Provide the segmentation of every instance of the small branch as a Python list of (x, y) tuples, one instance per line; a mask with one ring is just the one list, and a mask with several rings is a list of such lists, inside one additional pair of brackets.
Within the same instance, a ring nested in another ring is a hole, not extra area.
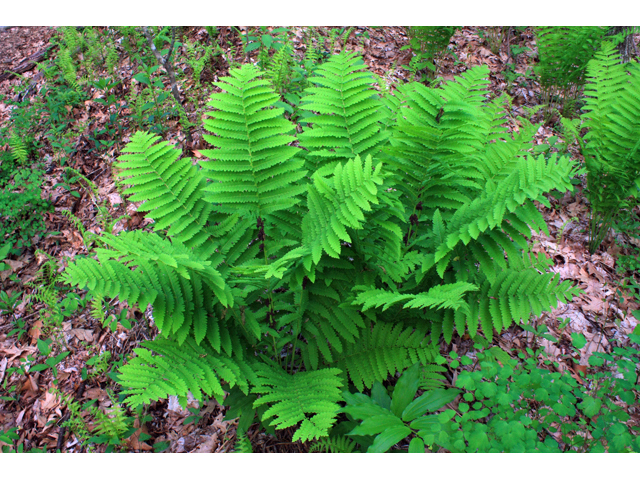
[[(171, 87), (171, 92), (179, 107), (177, 108), (183, 108), (183, 103), (178, 88), (174, 70), (171, 61), (171, 57), (175, 43), (176, 33), (176, 27), (171, 27), (172, 33), (172, 38), (168, 53), (164, 58), (156, 47), (153, 41), (153, 38), (147, 27), (143, 27), (143, 32), (147, 40), (149, 46), (157, 61), (158, 65), (164, 68), (169, 78)], [(187, 128), (186, 135), (187, 142), (192, 142), (191, 133)]]
[(175, 40), (175, 27), (172, 27), (173, 33), (173, 39), (167, 56), (164, 58), (155, 46), (153, 39), (147, 27), (143, 27), (144, 34), (147, 39), (150, 48), (156, 59), (158, 64), (164, 68), (168, 75), (170, 81), (172, 94), (173, 94), (174, 98), (179, 105), (182, 105), (182, 101), (178, 89), (174, 71), (171, 62), (169, 61), (173, 48)]
[(17, 74), (21, 74), (26, 72), (36, 67), (37, 63), (43, 61), (46, 57), (50, 50), (57, 48), (57, 46), (50, 44), (45, 48), (35, 53), (23, 61), (17, 66), (13, 69), (8, 69), (0, 74), (0, 82), (5, 80), (11, 78)]

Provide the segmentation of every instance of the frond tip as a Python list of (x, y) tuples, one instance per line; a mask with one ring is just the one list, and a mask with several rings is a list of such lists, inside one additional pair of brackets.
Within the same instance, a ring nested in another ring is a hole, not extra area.
[(260, 398), (254, 402), (254, 408), (267, 403), (271, 405), (264, 414), (264, 418), (276, 417), (271, 423), (278, 429), (283, 429), (301, 423), (292, 440), (306, 441), (328, 436), (328, 431), (334, 423), (340, 407), (337, 402), (341, 401), (341, 394), (340, 389), (343, 384), (340, 377), (341, 371), (335, 368), (323, 369), (314, 371), (298, 372), (294, 375), (289, 375), (278, 368), (272, 368), (263, 366), (258, 373), (259, 377), (258, 385), (253, 389), (253, 393), (261, 394)]

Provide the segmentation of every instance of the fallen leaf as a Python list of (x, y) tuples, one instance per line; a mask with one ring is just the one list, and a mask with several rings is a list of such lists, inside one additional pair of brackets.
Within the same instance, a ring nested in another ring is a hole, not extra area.
[(202, 153), (201, 155), (200, 151), (196, 150), (192, 150), (193, 155), (197, 158), (202, 158)]
[(596, 312), (601, 313), (604, 305), (603, 301), (597, 298), (590, 298), (587, 304), (582, 305), (582, 309), (584, 310)]
[(103, 401), (108, 398), (106, 391), (100, 388), (96, 387), (95, 387), (85, 391), (83, 397), (91, 400), (96, 399), (100, 400), (98, 401)]
[(575, 365), (574, 368), (578, 373), (582, 374), (583, 377), (586, 377), (587, 373), (587, 366), (583, 365)]
[(18, 260), (10, 260), (6, 259), (2, 261), (10, 266), (12, 270), (14, 273), (25, 265), (25, 262)]
[(0, 353), (3, 353), (8, 360), (12, 360), (21, 355), (25, 350), (25, 349), (18, 348), (17, 346), (13, 345), (9, 347), (0, 347)]
[(33, 325), (29, 333), (31, 338), (31, 345), (36, 345), (37, 341), (40, 337), (42, 331), (43, 323), (41, 320), (37, 320)]
[(192, 451), (192, 453), (209, 453), (213, 452), (218, 444), (218, 438), (217, 433), (213, 433), (204, 443), (201, 443), (197, 449)]
[(8, 363), (8, 359), (6, 357), (1, 360), (0, 361), (0, 381), (1, 383), (4, 378), (4, 377), (6, 369)]
[(88, 342), (92, 342), (93, 340), (93, 332), (92, 330), (84, 329), (71, 329), (69, 333), (72, 335), (76, 336), (79, 340)]
[(115, 207), (115, 206), (120, 205), (123, 203), (122, 199), (118, 193), (112, 193), (107, 196), (108, 199), (111, 205)]
[(153, 450), (153, 447), (152, 447), (146, 443), (139, 440), (141, 433), (148, 434), (146, 424), (140, 427), (140, 423), (137, 418), (134, 423), (134, 428), (137, 428), (136, 432), (130, 437), (126, 441), (127, 446), (132, 449), (147, 451)]

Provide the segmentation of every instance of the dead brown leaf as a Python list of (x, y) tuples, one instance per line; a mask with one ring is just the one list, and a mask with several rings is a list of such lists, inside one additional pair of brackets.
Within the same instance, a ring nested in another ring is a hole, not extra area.
[(6, 357), (1, 360), (0, 361), (0, 381), (1, 383), (4, 378), (8, 362), (8, 360)]
[(200, 444), (197, 449), (193, 450), (192, 453), (210, 453), (214, 451), (218, 444), (218, 437), (217, 433), (213, 433), (209, 438), (205, 440), (205, 442)]
[(149, 434), (145, 423), (141, 428), (139, 419), (134, 420), (134, 428), (137, 428), (136, 432), (124, 442), (129, 448), (138, 450), (149, 451), (153, 450), (153, 447), (144, 442), (140, 441), (139, 438), (142, 433)]
[(123, 203), (122, 199), (118, 193), (112, 193), (107, 196), (108, 199), (111, 205), (115, 207), (122, 204)]
[(6, 259), (2, 261), (10, 266), (12, 271), (15, 273), (16, 272), (20, 269), (24, 267), (25, 263), (25, 262), (18, 260), (12, 260)]
[(31, 340), (30, 344), (32, 345), (36, 345), (37, 341), (40, 337), (42, 331), (43, 325), (43, 324), (42, 320), (37, 320), (33, 325), (29, 333), (31, 338)]
[(597, 313), (601, 313), (603, 309), (604, 305), (604, 302), (597, 298), (593, 297), (588, 299), (588, 303), (583, 305), (582, 304), (582, 309), (588, 311), (592, 311)]
[(96, 387), (95, 387), (85, 391), (83, 397), (90, 400), (97, 399), (100, 403), (108, 398), (108, 395), (106, 391), (100, 388)]
[(71, 329), (69, 333), (72, 335), (76, 336), (79, 340), (88, 342), (92, 342), (93, 340), (93, 332), (92, 330), (84, 329)]

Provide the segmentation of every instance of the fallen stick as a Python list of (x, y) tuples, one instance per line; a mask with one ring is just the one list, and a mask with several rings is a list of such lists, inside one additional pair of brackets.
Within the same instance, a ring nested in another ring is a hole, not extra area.
[(0, 82), (10, 78), (17, 74), (21, 74), (31, 70), (36, 67), (37, 63), (43, 61), (46, 57), (50, 50), (57, 48), (57, 45), (49, 44), (47, 47), (37, 52), (21, 62), (18, 66), (13, 69), (5, 70), (0, 76)]

